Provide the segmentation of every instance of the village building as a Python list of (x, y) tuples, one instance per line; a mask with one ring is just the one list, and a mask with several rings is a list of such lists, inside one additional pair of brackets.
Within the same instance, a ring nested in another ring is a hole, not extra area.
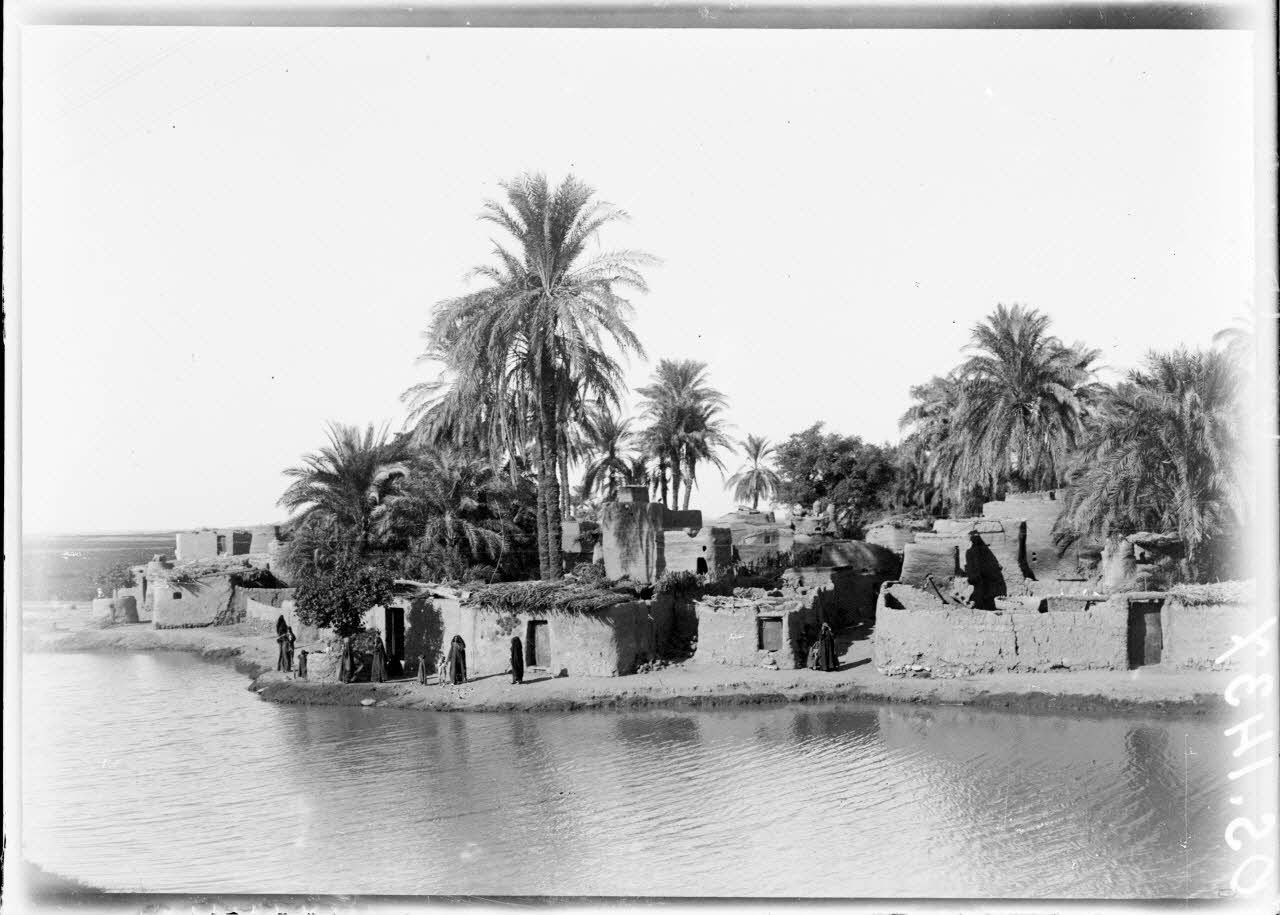
[(275, 525), (263, 525), (244, 529), (204, 529), (180, 532), (176, 535), (175, 560), (179, 562), (194, 560), (213, 559), (224, 556), (270, 555), (280, 540), (280, 527)]
[(686, 572), (711, 575), (728, 571), (733, 563), (733, 544), (730, 528), (705, 526), (699, 510), (670, 510), (660, 503), (649, 501), (647, 487), (621, 487), (616, 501), (607, 502), (599, 509), (602, 555), (606, 576), (611, 579), (627, 578), (638, 583), (654, 583), (666, 572)]

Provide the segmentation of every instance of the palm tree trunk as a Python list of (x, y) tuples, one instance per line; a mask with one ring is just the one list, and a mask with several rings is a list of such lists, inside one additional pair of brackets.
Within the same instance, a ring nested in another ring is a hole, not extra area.
[(559, 458), (560, 482), (563, 502), (562, 507), (563, 517), (570, 517), (572, 513), (572, 493), (569, 478), (569, 463), (567, 451), (567, 444), (563, 439), (560, 443), (561, 448)]
[(668, 499), (668, 481), (667, 466), (665, 456), (660, 456), (658, 468), (661, 503), (666, 506)]
[(536, 512), (537, 535), (540, 577), (544, 580), (549, 579), (550, 571), (547, 532), (546, 492), (545, 485), (545, 451), (539, 434), (537, 445), (538, 459), (537, 465)]
[[(672, 494), (671, 503), (667, 508), (675, 509), (679, 501), (681, 489), (682, 479), (680, 464), (677, 456), (677, 458), (671, 462), (672, 487), (674, 491)], [(664, 505), (666, 502), (666, 495), (664, 492)]]
[(759, 494), (758, 490), (753, 491), (752, 504), (752, 510), (754, 511), (758, 509)]
[(560, 579), (562, 572), (562, 541), (560, 499), (560, 487), (557, 477), (558, 453), (558, 436), (555, 426), (557, 401), (554, 370), (549, 358), (545, 357), (540, 382), (542, 388), (540, 404), (540, 433), (545, 447), (543, 471), (541, 478), (545, 487), (547, 566), (544, 578), (551, 580)]

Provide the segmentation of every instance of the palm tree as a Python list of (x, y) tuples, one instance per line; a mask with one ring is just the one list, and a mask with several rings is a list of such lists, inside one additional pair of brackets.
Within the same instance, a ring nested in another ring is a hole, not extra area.
[(1070, 347), (1048, 334), (1049, 318), (1034, 309), (1001, 305), (972, 331), (971, 356), (957, 369), (962, 394), (951, 419), (946, 448), (947, 475), (958, 492), (976, 485), (991, 493), (1007, 485), (1017, 488), (1051, 488), (1061, 483), (1069, 455), (1083, 435), (1086, 417), (1104, 389), (1094, 379), (1094, 364), (1100, 354), (1079, 344)]
[(487, 558), (500, 560), (507, 545), (510, 523), (505, 520), (502, 506), (509, 488), (484, 458), (452, 448), (421, 450), (413, 460), (408, 474), (399, 478), (396, 487), (373, 512), (373, 520), (379, 533), (386, 538), (402, 532), (415, 542), (419, 552), (439, 555), (455, 577), (469, 565)]
[(900, 502), (943, 513), (949, 503), (964, 506), (964, 494), (954, 490), (953, 472), (958, 450), (950, 446), (952, 422), (959, 406), (962, 386), (956, 372), (943, 376), (936, 376), (924, 384), (911, 387), (909, 393), (914, 402), (898, 421), (900, 428), (908, 431), (897, 451), (899, 469), (897, 495)]
[(631, 467), (629, 453), (630, 431), (630, 419), (620, 419), (605, 406), (598, 405), (584, 417), (583, 427), (585, 456), (586, 461), (582, 486), (584, 497), (588, 497), (592, 492), (601, 491), (606, 501), (615, 501), (620, 480), (629, 478)]
[(293, 479), (277, 503), (293, 514), (289, 525), (296, 530), (307, 530), (312, 537), (330, 544), (344, 543), (357, 556), (368, 550), (374, 530), (373, 521), (374, 510), (392, 492), (397, 478), (407, 473), (405, 443), (403, 439), (389, 437), (386, 429), (377, 432), (371, 423), (362, 434), (357, 427), (331, 423), (327, 430), (329, 444), (318, 451), (304, 456), (301, 465), (286, 469), (284, 475)]
[(1136, 531), (1177, 532), (1185, 545), (1187, 566), (1194, 575), (1205, 576), (1213, 564), (1206, 551), (1215, 539), (1240, 523), (1246, 507), (1241, 480), (1242, 426), (1238, 397), (1240, 378), (1232, 359), (1221, 351), (1179, 351), (1147, 354), (1145, 369), (1132, 371), (1114, 391), (1078, 457), (1058, 533), (1066, 537), (1091, 536), (1115, 539)]
[[(684, 499), (687, 506), (698, 460), (708, 460), (722, 467), (714, 451), (727, 443), (718, 415), (725, 405), (724, 395), (707, 384), (707, 364), (691, 360), (663, 360), (659, 362), (651, 384), (636, 391), (644, 398), (641, 405), (647, 424), (640, 436), (642, 448), (657, 461), (657, 475), (663, 504), (672, 509), (680, 496), (682, 480), (688, 475), (690, 482)], [(674, 495), (668, 505), (667, 476), (669, 472)]]
[(749, 434), (740, 444), (745, 462), (741, 468), (728, 480), (726, 486), (734, 489), (734, 498), (741, 504), (750, 499), (752, 509), (757, 510), (760, 497), (772, 500), (781, 482), (778, 472), (768, 465), (775, 449), (765, 437)]
[[(634, 251), (606, 252), (586, 260), (586, 245), (603, 226), (626, 217), (622, 211), (593, 199), (593, 190), (571, 176), (552, 192), (543, 175), (528, 175), (502, 184), (507, 205), (488, 200), (480, 218), (503, 229), (515, 243), (512, 251), (495, 244), (495, 264), (478, 267), (471, 274), (489, 282), (483, 290), (437, 304), (428, 335), (444, 352), (463, 389), (481, 389), (492, 401), (492, 413), (500, 418), (511, 404), (530, 413), (534, 460), (538, 473), (538, 539), (542, 577), (558, 578), (561, 573), (561, 452), (564, 445), (558, 426), (567, 409), (564, 390), (570, 379), (581, 378), (581, 396), (615, 397), (622, 374), (618, 364), (604, 352), (607, 342), (623, 353), (644, 351), (629, 324), (632, 306), (615, 292), (617, 288), (648, 289), (638, 268), (654, 260)], [(460, 403), (474, 403), (476, 397), (460, 397)], [(505, 430), (508, 419), (497, 422)]]

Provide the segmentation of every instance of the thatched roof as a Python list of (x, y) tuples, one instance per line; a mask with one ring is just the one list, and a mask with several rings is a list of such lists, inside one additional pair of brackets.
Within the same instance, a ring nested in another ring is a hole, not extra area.
[(478, 587), (465, 598), (465, 603), (485, 609), (514, 613), (541, 613), (558, 612), (578, 614), (593, 613), (636, 598), (590, 584), (562, 580), (558, 581), (533, 581), (498, 583)]

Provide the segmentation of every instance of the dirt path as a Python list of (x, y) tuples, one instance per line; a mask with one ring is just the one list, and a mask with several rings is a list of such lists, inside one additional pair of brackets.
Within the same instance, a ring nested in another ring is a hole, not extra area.
[(59, 633), (34, 634), (23, 642), (28, 651), (191, 651), (206, 659), (228, 662), (253, 679), (250, 687), (266, 700), (295, 704), (358, 705), (444, 711), (561, 711), (585, 708), (697, 707), (828, 701), (889, 701), (1005, 708), (1023, 711), (1181, 713), (1215, 713), (1226, 707), (1221, 694), (1232, 675), (1219, 672), (1178, 672), (1149, 667), (1133, 671), (1060, 672), (1040, 674), (995, 674), (949, 679), (885, 677), (870, 663), (870, 643), (865, 640), (849, 642), (837, 672), (734, 667), (693, 661), (650, 673), (614, 678), (536, 677), (516, 687), (506, 673), (481, 677), (459, 686), (421, 685), (414, 680), (345, 684), (299, 680), (275, 671), (276, 646), (273, 638), (247, 626), (161, 630), (142, 624)]

